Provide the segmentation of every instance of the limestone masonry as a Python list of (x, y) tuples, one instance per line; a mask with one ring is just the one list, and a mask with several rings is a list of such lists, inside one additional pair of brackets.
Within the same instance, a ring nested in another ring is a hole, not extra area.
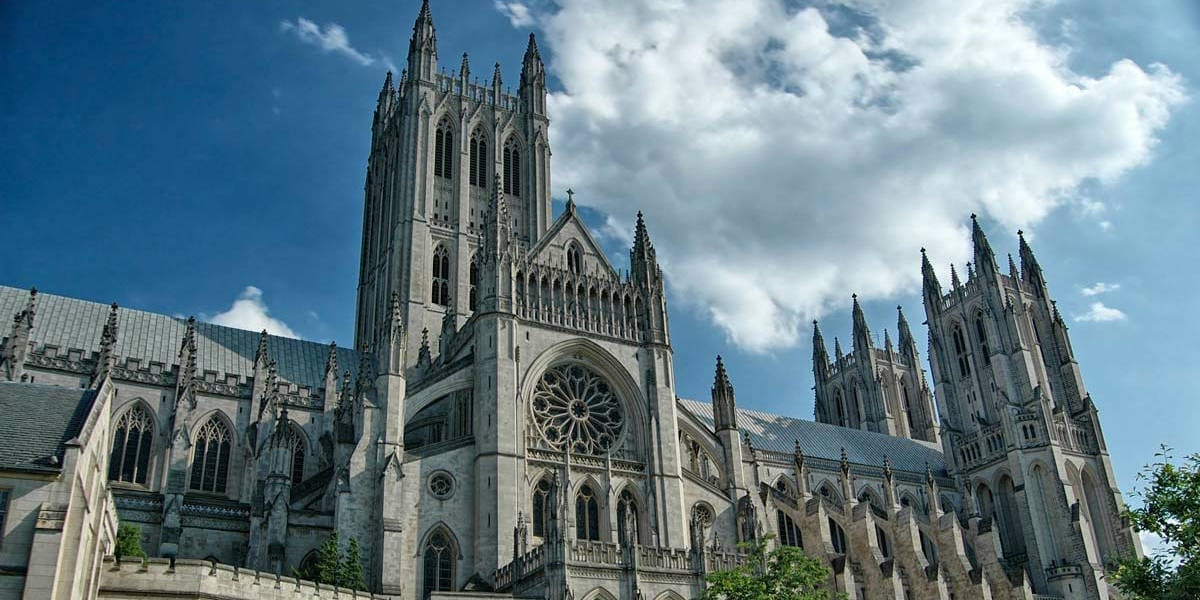
[[(831, 566), (830, 588), (861, 599), (1100, 599), (1118, 596), (1105, 578), (1106, 564), (1142, 550), (1123, 510), (1097, 413), (1038, 261), (1024, 239), (1003, 270), (979, 224), (973, 224), (974, 258), (963, 281), (954, 273), (946, 289), (922, 255), (929, 378), (905, 314), (878, 347), (856, 298), (848, 352), (814, 328), (815, 422), (738, 409), (732, 375), (717, 358), (711, 397), (704, 402), (678, 398), (663, 275), (645, 221), (638, 215), (628, 274), (617, 273), (578, 216), (572, 197), (558, 217), (552, 215), (545, 68), (531, 34), (515, 96), (504, 90), (498, 63), (487, 86), (477, 83), (465, 54), (455, 75), (440, 70), (433, 18), (427, 1), (416, 18), (404, 73), (385, 79), (374, 116), (367, 171), (354, 349), (286, 338), (0, 286), (0, 315), (13, 318), (0, 347), (0, 596), (35, 598), (349, 598), (351, 593), (306, 581), (321, 542), (333, 531), (362, 545), (369, 596), (667, 600), (699, 597), (706, 573), (742, 563), (738, 543), (772, 535), (770, 543), (796, 546)], [(150, 561), (111, 558), (117, 521), (137, 525)]]

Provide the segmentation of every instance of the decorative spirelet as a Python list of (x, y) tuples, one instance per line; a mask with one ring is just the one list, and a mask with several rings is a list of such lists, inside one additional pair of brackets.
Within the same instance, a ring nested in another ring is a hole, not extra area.
[(586, 367), (575, 363), (551, 367), (543, 374), (536, 387), (531, 404), (533, 418), (545, 442), (554, 449), (561, 450), (569, 448), (573, 454), (603, 455), (613, 449), (621, 438), (625, 423), (620, 402), (610, 385), (602, 377)]

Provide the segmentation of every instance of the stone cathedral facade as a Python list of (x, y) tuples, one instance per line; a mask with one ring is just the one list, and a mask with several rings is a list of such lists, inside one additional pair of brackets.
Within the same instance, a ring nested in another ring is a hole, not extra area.
[[(13, 318), (0, 346), (0, 502), (3, 508), (0, 596), (33, 598), (346, 597), (304, 580), (321, 542), (333, 531), (362, 545), (367, 582), (375, 595), (421, 599), (448, 593), (560, 600), (695, 598), (704, 592), (704, 574), (742, 563), (738, 543), (770, 536), (770, 545), (793, 545), (831, 566), (830, 588), (862, 599), (1098, 599), (1115, 597), (1104, 572), (1116, 557), (1141, 552), (1135, 532), (1120, 518), (1122, 507), (1097, 414), (1041, 268), (1024, 238), (1003, 272), (979, 224), (973, 224), (974, 262), (944, 289), (922, 255), (930, 377), (904, 313), (878, 346), (855, 297), (850, 354), (814, 327), (815, 422), (737, 408), (732, 375), (717, 357), (710, 398), (698, 401), (678, 397), (664, 282), (647, 224), (638, 215), (627, 275), (615, 270), (579, 217), (570, 191), (564, 212), (552, 215), (545, 68), (531, 34), (515, 96), (504, 88), (498, 64), (488, 85), (478, 83), (464, 54), (456, 75), (440, 70), (434, 20), (426, 1), (415, 20), (405, 73), (385, 80), (374, 116), (367, 172), (354, 349), (292, 339), (1, 286), (0, 314)], [(112, 559), (116, 522), (138, 525), (148, 562)]]

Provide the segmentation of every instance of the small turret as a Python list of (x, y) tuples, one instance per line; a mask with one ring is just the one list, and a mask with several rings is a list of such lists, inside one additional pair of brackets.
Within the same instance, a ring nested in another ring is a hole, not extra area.
[(711, 392), (715, 428), (718, 432), (727, 429), (737, 429), (736, 404), (733, 386), (728, 377), (722, 358), (718, 355), (716, 359), (716, 369), (714, 383)]
[(906, 318), (903, 312), (902, 306), (898, 305), (897, 310), (898, 315), (897, 320), (900, 353), (907, 355), (910, 350), (915, 357), (917, 346)]
[(955, 267), (952, 262), (950, 266), (951, 282), (951, 287), (952, 291), (958, 291), (962, 288), (962, 283), (956, 271)]
[(536, 42), (534, 34), (530, 33), (528, 45), (523, 60), (519, 89), (519, 94), (527, 109), (531, 114), (546, 115), (546, 72)]
[(642, 212), (638, 211), (635, 229), (634, 244), (630, 252), (631, 279), (637, 284), (648, 289), (657, 289), (661, 284), (661, 272), (656, 259), (656, 253), (651, 242)]
[(424, 0), (414, 25), (408, 53), (408, 76), (414, 80), (432, 82), (437, 71), (437, 47), (436, 34), (428, 0)]
[(972, 226), (972, 235), (974, 259), (977, 271), (984, 276), (989, 276), (995, 274), (998, 270), (995, 255), (975, 214), (971, 214)]
[(181, 406), (191, 409), (195, 407), (196, 402), (194, 386), (197, 362), (196, 327), (196, 318), (192, 316), (188, 318), (184, 336), (179, 353), (179, 373), (177, 377), (176, 402), (176, 411)]
[(829, 357), (817, 320), (813, 320), (813, 362), (814, 380), (819, 383), (823, 381), (828, 377), (829, 371)]
[(25, 381), (27, 377), (25, 370), (25, 362), (29, 349), (30, 336), (34, 323), (36, 309), (37, 289), (32, 287), (24, 309), (14, 314), (11, 331), (0, 353), (0, 371), (8, 381)]
[(1044, 298), (1048, 296), (1046, 289), (1046, 283), (1043, 272), (1032, 250), (1024, 238), (1023, 231), (1018, 231), (1019, 241), (1019, 252), (1021, 264), (1021, 274), (1022, 280), (1030, 285), (1035, 295), (1040, 298)]
[(495, 62), (493, 74), (491, 83), (493, 99), (493, 103), (499, 104), (502, 93), (502, 80), (500, 62)]
[(857, 293), (852, 295), (853, 331), (853, 346), (855, 353), (861, 353), (864, 358), (873, 346), (869, 329), (862, 309), (857, 297)]
[(118, 329), (118, 306), (115, 302), (110, 305), (110, 311), (106, 323), (103, 328), (100, 344), (100, 350), (95, 369), (89, 389), (97, 389), (105, 377), (109, 376), (116, 363), (115, 351)]
[(395, 91), (393, 85), (393, 77), (392, 73), (389, 69), (385, 76), (385, 80), (379, 94), (373, 121), (373, 132), (376, 136), (380, 131), (393, 107), (393, 101), (395, 97)]
[(462, 93), (466, 94), (470, 76), (470, 70), (468, 53), (464, 52), (462, 56), (459, 75)]
[(837, 363), (841, 363), (844, 357), (844, 353), (840, 344), (840, 339), (835, 336), (835, 344), (834, 342), (835, 350), (835, 360)]
[(885, 351), (889, 357), (894, 355), (895, 351), (890, 335), (889, 330), (885, 328), (884, 333), (884, 345)]

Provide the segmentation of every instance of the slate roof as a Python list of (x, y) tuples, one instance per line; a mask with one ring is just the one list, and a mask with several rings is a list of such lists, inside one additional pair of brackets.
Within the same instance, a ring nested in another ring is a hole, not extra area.
[(0, 469), (4, 469), (53, 473), (60, 470), (65, 442), (77, 436), (94, 399), (94, 391), (38, 384), (0, 382)]
[[(36, 301), (34, 322), (31, 338), (38, 352), (48, 344), (58, 347), (64, 356), (70, 348), (83, 350), (86, 358), (99, 351), (101, 334), (110, 308), (105, 304), (39, 292)], [(140, 358), (143, 367), (153, 361), (169, 366), (178, 364), (178, 354), (186, 328), (187, 319), (120, 307), (118, 311), (118, 333), (115, 353), (123, 363), (124, 358)], [(204, 371), (215, 371), (222, 382), (228, 373), (251, 379), (260, 333), (197, 321), (197, 376), (203, 376)], [(279, 378), (283, 381), (316, 389), (323, 386), (325, 365), (328, 357), (328, 344), (276, 336), (268, 336), (268, 354), (277, 364)], [(0, 337), (9, 335), (13, 315), (25, 308), (30, 291), (0, 285)], [(357, 351), (338, 347), (338, 370), (357, 374), (359, 360)]]
[[(945, 462), (941, 451), (933, 444), (856, 429), (842, 427), (739, 408), (737, 412), (739, 429), (749, 434), (753, 448), (792, 455), (797, 439), (805, 456), (840, 462), (841, 449), (845, 448), (849, 463), (881, 468), (885, 454), (891, 460), (893, 469), (923, 474), (927, 463), (936, 475), (945, 475)], [(711, 403), (680, 399), (680, 404), (711, 431), (714, 427)]]

